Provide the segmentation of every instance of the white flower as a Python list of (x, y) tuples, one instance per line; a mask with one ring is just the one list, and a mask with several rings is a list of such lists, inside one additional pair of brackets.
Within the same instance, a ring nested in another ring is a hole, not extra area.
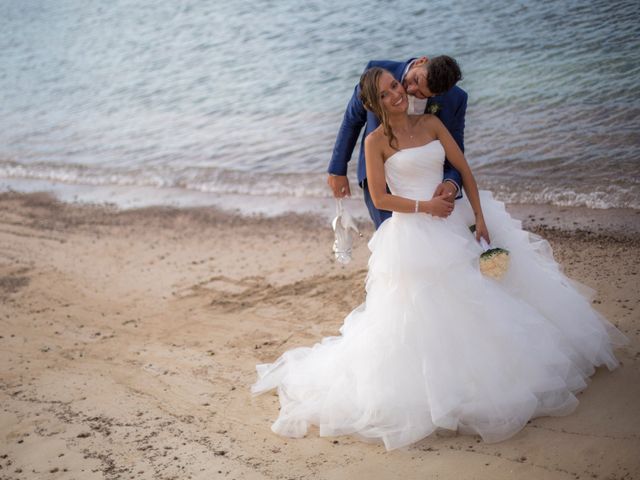
[(501, 279), (507, 271), (509, 266), (510, 260), (509, 253), (507, 250), (500, 248), (493, 248), (486, 251), (480, 255), (479, 264), (480, 270), (484, 275), (497, 280)]

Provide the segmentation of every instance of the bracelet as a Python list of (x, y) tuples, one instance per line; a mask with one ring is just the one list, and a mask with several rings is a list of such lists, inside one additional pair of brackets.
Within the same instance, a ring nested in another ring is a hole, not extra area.
[(414, 213), (418, 213), (419, 204), (419, 200), (415, 200), (415, 206)]

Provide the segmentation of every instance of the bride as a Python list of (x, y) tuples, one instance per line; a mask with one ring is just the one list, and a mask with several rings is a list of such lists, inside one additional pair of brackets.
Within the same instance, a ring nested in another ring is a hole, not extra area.
[[(383, 442), (387, 450), (408, 446), (440, 428), (480, 435), (485, 442), (498, 442), (517, 434), (531, 418), (546, 415), (569, 415), (578, 404), (575, 394), (585, 388), (596, 366), (618, 367), (612, 346), (626, 344), (626, 337), (591, 307), (588, 288), (568, 279), (554, 260), (548, 242), (524, 230), (487, 191), (480, 192), (463, 154), (441, 121), (433, 115), (407, 116), (407, 94), (388, 71), (376, 67), (365, 72), (359, 81), (364, 105), (381, 119), (381, 125), (365, 139), (366, 167), (371, 195), (376, 207), (394, 212), (371, 237), (365, 301), (346, 317), (338, 335), (325, 338), (311, 347), (298, 347), (285, 352), (273, 363), (256, 365), (258, 379), (250, 389), (254, 396), (276, 387), (282, 408), (271, 428), (276, 433), (290, 437), (304, 437), (310, 424), (318, 425), (320, 437), (352, 434), (367, 442)], [(510, 267), (500, 281), (483, 276), (478, 267), (480, 237), (510, 251)], [(462, 176), (467, 199), (458, 202), (455, 209), (443, 196), (428, 199), (441, 180), (445, 155)], [(475, 223), (475, 237), (468, 228)]]

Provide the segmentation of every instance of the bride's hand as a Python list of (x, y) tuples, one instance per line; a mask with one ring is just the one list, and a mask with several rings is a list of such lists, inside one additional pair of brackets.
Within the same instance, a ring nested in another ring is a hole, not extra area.
[(490, 239), (488, 230), (483, 217), (481, 216), (476, 218), (475, 228), (475, 232), (476, 240), (479, 241), (482, 236), (488, 244), (490, 244)]
[(451, 214), (453, 210), (453, 203), (449, 200), (449, 196), (446, 192), (445, 194), (440, 195), (433, 198), (427, 202), (428, 206), (428, 213), (434, 216), (445, 218)]

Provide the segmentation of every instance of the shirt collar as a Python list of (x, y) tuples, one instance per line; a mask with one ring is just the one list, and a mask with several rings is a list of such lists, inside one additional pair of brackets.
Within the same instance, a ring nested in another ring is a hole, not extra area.
[(406, 75), (410, 68), (412, 67), (416, 60), (412, 60), (412, 61), (408, 63), (403, 72), (401, 79), (401, 83), (403, 83)]

